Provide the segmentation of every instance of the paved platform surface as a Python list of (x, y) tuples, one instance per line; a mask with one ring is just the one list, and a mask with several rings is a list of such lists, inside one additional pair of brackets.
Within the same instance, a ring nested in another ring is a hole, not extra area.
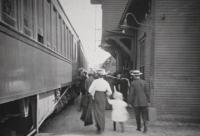
[(106, 123), (105, 132), (101, 134), (96, 134), (96, 129), (94, 125), (89, 126), (85, 127), (80, 119), (81, 112), (78, 111), (78, 102), (77, 102), (73, 105), (69, 106), (58, 114), (57, 115), (46, 120), (42, 126), (40, 132), (36, 135), (39, 136), (91, 136), (95, 135), (110, 136), (123, 136), (121, 135), (128, 136), (200, 136), (200, 124), (179, 123), (173, 122), (158, 121), (150, 123), (149, 126), (149, 131), (145, 134), (136, 130), (136, 125), (134, 117), (132, 112), (130, 111), (131, 117), (130, 115), (130, 120), (125, 123), (125, 132), (121, 133), (119, 129), (119, 127), (117, 131), (113, 131), (111, 117), (110, 118), (111, 111), (109, 110), (106, 111)]

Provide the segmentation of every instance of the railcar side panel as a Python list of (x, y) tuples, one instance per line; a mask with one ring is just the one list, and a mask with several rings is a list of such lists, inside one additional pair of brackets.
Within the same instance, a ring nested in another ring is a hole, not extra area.
[(42, 93), (38, 95), (37, 112), (38, 110), (37, 115), (37, 120), (38, 128), (46, 118), (52, 113), (53, 113), (55, 106), (55, 101), (56, 103), (55, 98), (56, 100), (55, 96), (54, 91), (50, 91), (48, 92)]
[[(37, 93), (55, 89), (60, 87), (65, 84), (71, 82), (72, 78), (72, 67), (71, 63), (54, 56), (52, 54), (45, 52), (45, 51), (26, 43), (26, 41), (21, 41), (11, 37), (3, 33), (0, 33), (0, 60), (1, 64), (0, 75), (0, 103), (4, 103), (9, 101), (14, 100), (31, 95), (37, 94)], [(37, 47), (42, 46), (38, 44)], [(43, 46), (39, 48), (44, 48)]]

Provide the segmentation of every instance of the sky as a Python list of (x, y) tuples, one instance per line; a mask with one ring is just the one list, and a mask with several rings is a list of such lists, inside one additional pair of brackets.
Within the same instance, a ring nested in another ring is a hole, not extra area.
[(60, 0), (61, 3), (70, 21), (78, 35), (84, 47), (86, 56), (90, 67), (93, 67), (101, 63), (107, 58), (111, 55), (98, 47), (101, 43), (102, 22), (102, 14), (101, 5), (94, 5), (90, 4), (90, 0)]

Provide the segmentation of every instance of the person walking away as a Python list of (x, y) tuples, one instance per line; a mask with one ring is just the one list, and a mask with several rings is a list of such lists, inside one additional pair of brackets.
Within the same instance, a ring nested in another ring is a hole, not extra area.
[(109, 99), (108, 97), (108, 101), (112, 106), (112, 116), (111, 116), (113, 123), (113, 130), (116, 131), (116, 124), (119, 123), (121, 127), (121, 132), (124, 132), (124, 122), (128, 120), (128, 113), (126, 107), (128, 106), (126, 102), (124, 101), (123, 100), (123, 96), (119, 91), (118, 93), (116, 89), (114, 86), (114, 91), (115, 89), (113, 96), (114, 99)]
[(117, 75), (118, 83), (118, 91), (122, 93), (123, 97), (123, 100), (127, 102), (127, 95), (129, 90), (130, 84), (129, 79), (125, 77), (124, 77), (120, 74)]
[[(112, 100), (113, 91), (114, 93), (114, 87), (113, 89), (114, 85), (112, 82), (112, 79), (110, 75), (107, 74), (104, 79), (109, 83), (112, 93), (111, 97), (110, 97)], [(107, 98), (106, 101), (106, 108), (104, 109), (109, 110), (113, 109), (111, 108), (113, 107), (109, 104)]]
[(116, 84), (115, 85), (118, 92), (121, 92), (121, 75), (122, 74), (118, 73), (116, 75), (116, 83), (115, 81)]
[(86, 92), (89, 92), (89, 88), (92, 83), (94, 80), (93, 74), (92, 73), (88, 73), (88, 76), (85, 81), (85, 88)]
[(97, 129), (97, 133), (99, 133), (99, 134), (103, 132), (105, 128), (105, 109), (106, 99), (106, 95), (110, 96), (112, 93), (109, 83), (103, 78), (106, 74), (104, 69), (98, 72), (99, 77), (93, 81), (89, 89), (89, 92), (92, 96), (94, 100), (93, 103), (93, 108), (94, 116), (96, 124)]
[(81, 96), (80, 104), (79, 111), (81, 111), (83, 107), (84, 99), (84, 97), (87, 91), (86, 92), (85, 86), (85, 82), (87, 78), (87, 71), (83, 70), (81, 73), (80, 82)]
[(135, 114), (137, 126), (137, 130), (140, 131), (141, 131), (141, 116), (144, 124), (144, 131), (142, 132), (146, 133), (147, 131), (148, 112), (148, 107), (150, 104), (150, 91), (148, 86), (146, 82), (140, 78), (140, 74), (141, 75), (143, 74), (138, 70), (131, 70), (130, 73), (131, 76), (133, 76), (133, 79), (130, 86), (129, 99), (129, 103), (133, 106), (135, 110)]
[[(93, 74), (92, 73), (88, 73), (88, 75), (85, 81), (85, 87), (84, 85), (86, 93), (83, 95), (81, 101), (82, 99), (81, 104), (82, 106), (81, 107), (82, 109), (81, 120), (84, 121), (85, 126), (92, 124), (92, 115), (90, 115), (91, 112), (92, 114), (91, 110), (92, 112), (92, 106), (91, 106), (92, 104), (92, 100), (89, 94), (89, 88), (94, 79), (93, 76)], [(89, 117), (88, 118), (88, 114), (89, 112)]]

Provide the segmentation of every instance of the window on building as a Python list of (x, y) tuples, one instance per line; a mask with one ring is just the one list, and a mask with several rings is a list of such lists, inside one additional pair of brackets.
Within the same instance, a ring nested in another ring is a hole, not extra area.
[(1, 6), (2, 10), (2, 21), (11, 26), (16, 28), (17, 24), (17, 0), (2, 0), (1, 3), (2, 1), (1, 5), (2, 7)]
[(23, 30), (26, 35), (32, 36), (33, 26), (33, 0), (23, 0)]
[(45, 10), (47, 10), (45, 12), (46, 16), (45, 14), (46, 18), (46, 22), (45, 20), (46, 26), (46, 36), (47, 46), (50, 47), (51, 45), (51, 4), (50, 0), (46, 0), (46, 6)]
[(57, 49), (57, 12), (55, 8), (53, 8), (52, 17), (52, 46), (54, 51), (58, 50)]
[(44, 1), (42, 0), (37, 0), (37, 24), (38, 28), (37, 33), (38, 40), (40, 43), (44, 43)]

